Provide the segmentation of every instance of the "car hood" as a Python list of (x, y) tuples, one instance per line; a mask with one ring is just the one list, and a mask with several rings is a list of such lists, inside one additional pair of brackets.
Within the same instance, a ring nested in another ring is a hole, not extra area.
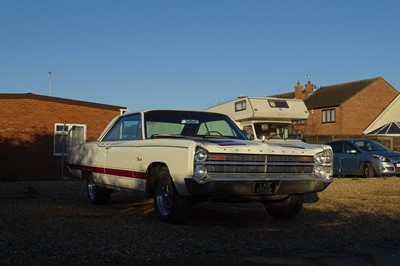
[(326, 149), (331, 149), (330, 146), (326, 145), (302, 143), (303, 142), (289, 143), (265, 143), (247, 140), (225, 139), (208, 139), (199, 141), (205, 149), (206, 148), (209, 152), (219, 152), (228, 153), (232, 152), (260, 154), (274, 154), (297, 155), (313, 155)]

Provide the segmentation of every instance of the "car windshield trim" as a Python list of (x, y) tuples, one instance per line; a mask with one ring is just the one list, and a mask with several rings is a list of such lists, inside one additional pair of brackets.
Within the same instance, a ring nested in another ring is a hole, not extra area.
[(152, 110), (144, 113), (144, 124), (145, 138), (160, 138), (164, 137), (173, 138), (213, 138), (236, 139), (241, 139), (245, 140), (246, 138), (234, 122), (226, 115), (217, 113), (193, 111), (182, 111), (160, 110)]

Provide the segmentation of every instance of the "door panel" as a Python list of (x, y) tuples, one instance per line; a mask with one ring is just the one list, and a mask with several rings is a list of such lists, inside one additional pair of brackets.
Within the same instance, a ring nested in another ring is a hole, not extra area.
[(104, 183), (110, 186), (122, 188), (135, 189), (145, 191), (145, 182), (144, 178), (135, 178), (135, 162), (133, 161), (136, 144), (142, 140), (142, 133), (141, 118), (140, 114), (133, 114), (131, 115), (124, 116), (118, 119), (102, 140), (102, 144), (105, 148), (105, 157), (104, 166), (105, 172)]
[(359, 174), (360, 170), (359, 164), (360, 158), (360, 154), (357, 150), (357, 148), (352, 144), (344, 141), (343, 152), (340, 156), (340, 159), (341, 169), (344, 174)]
[(359, 172), (359, 156), (356, 152), (356, 154), (342, 153), (339, 158), (340, 158), (340, 164), (341, 172), (344, 174), (358, 174)]
[(109, 185), (120, 187), (129, 187), (129, 181), (132, 181), (133, 177), (133, 159), (134, 147), (125, 145), (118, 142), (113, 142), (106, 146), (105, 162), (104, 166), (106, 175), (107, 176), (105, 182)]

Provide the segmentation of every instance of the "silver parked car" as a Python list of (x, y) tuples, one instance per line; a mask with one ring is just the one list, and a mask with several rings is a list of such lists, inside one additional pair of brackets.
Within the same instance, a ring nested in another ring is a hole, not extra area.
[(332, 147), (334, 156), (334, 175), (354, 175), (366, 177), (370, 177), (388, 175), (400, 175), (400, 153), (392, 151), (376, 141), (364, 139), (347, 139), (345, 140), (339, 140), (326, 143)]

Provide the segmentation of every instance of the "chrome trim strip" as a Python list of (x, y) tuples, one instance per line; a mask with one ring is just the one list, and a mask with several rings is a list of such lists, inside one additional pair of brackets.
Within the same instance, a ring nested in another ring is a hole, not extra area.
[(300, 166), (314, 166), (314, 163), (310, 163), (292, 162), (247, 162), (239, 161), (241, 162), (223, 161), (205, 161), (204, 164), (207, 165), (247, 165), (262, 166), (266, 165), (277, 166), (295, 166), (293, 165)]

